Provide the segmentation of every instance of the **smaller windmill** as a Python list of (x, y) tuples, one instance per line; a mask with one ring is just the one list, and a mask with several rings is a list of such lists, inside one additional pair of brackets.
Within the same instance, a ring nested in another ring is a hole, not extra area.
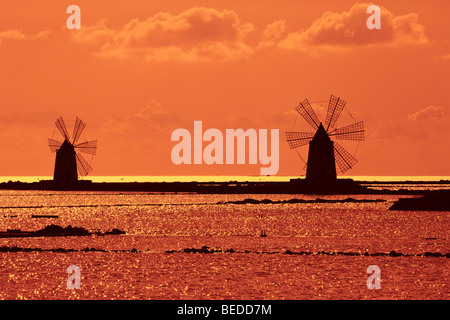
[(62, 117), (59, 117), (55, 123), (64, 140), (63, 142), (49, 138), (48, 141), (51, 152), (56, 152), (56, 156), (54, 172), (54, 181), (60, 183), (72, 183), (78, 181), (78, 174), (81, 176), (86, 176), (93, 170), (88, 161), (83, 157), (82, 153), (93, 156), (96, 155), (97, 144), (97, 140), (87, 141), (86, 139), (80, 143), (79, 141), (86, 126), (84, 122), (77, 117), (73, 128), (72, 141), (69, 135), (67, 128)]
[(320, 122), (316, 114), (307, 99), (302, 102), (300, 102), (296, 110), (309, 124), (316, 132), (286, 132), (286, 139), (291, 149), (298, 148), (309, 144), (308, 160), (306, 166), (306, 180), (316, 183), (334, 182), (337, 178), (336, 168), (337, 166), (342, 174), (353, 167), (358, 161), (355, 157), (336, 141), (331, 139), (347, 140), (364, 141), (364, 126), (362, 121), (338, 128), (334, 127), (345, 106), (346, 102), (332, 95), (329, 100), (325, 123)]

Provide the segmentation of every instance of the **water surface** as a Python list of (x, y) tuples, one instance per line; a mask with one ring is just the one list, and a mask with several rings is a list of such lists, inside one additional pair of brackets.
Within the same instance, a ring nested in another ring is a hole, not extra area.
[[(448, 260), (445, 256), (449, 251), (449, 212), (389, 211), (389, 206), (400, 196), (388, 195), (357, 195), (319, 196), (324, 199), (386, 200), (381, 202), (315, 203), (289, 204), (223, 204), (223, 202), (241, 200), (248, 198), (257, 199), (285, 200), (296, 198), (315, 200), (319, 195), (163, 195), (144, 193), (25, 191), (0, 191), (0, 230), (12, 229), (37, 230), (49, 224), (82, 227), (91, 230), (107, 231), (116, 228), (126, 231), (125, 235), (104, 236), (0, 239), (0, 247), (6, 248), (0, 254), (0, 298), (5, 299), (448, 299)], [(69, 265), (79, 265), (82, 277), (80, 290), (69, 290), (66, 285), (67, 275), (66, 270)], [(366, 268), (374, 264), (381, 268), (381, 290), (368, 290)], [(216, 253), (186, 253), (186, 249), (199, 249), (205, 246)], [(41, 214), (54, 214), (59, 218), (31, 218)], [(440, 253), (437, 258), (423, 253)], [(265, 230), (267, 237), (260, 237), (261, 230)], [(11, 248), (34, 249), (27, 252)], [(59, 248), (73, 251), (57, 252)]]

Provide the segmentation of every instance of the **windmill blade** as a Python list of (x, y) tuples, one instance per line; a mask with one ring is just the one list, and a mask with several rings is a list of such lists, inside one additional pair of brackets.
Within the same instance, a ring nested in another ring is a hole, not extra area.
[(55, 152), (58, 151), (62, 144), (62, 142), (52, 139), (49, 138), (48, 141), (51, 152)]
[(362, 121), (340, 128), (339, 128), (329, 133), (329, 136), (335, 136), (337, 140), (338, 139), (345, 140), (351, 140), (364, 141), (364, 131), (365, 133), (363, 121), (362, 123)]
[(58, 129), (62, 135), (65, 139), (66, 140), (70, 141), (70, 138), (66, 127), (62, 117), (59, 117), (55, 123)]
[(320, 122), (318, 118), (307, 99), (303, 100), (305, 101), (299, 103), (299, 106), (296, 107), (297, 112), (316, 130), (319, 126)]
[(346, 102), (337, 97), (336, 97), (332, 95), (330, 97), (329, 104), (327, 112), (325, 124), (326, 130), (328, 133), (329, 128), (334, 126), (342, 111), (345, 106)]
[(307, 144), (313, 139), (314, 135), (314, 133), (308, 132), (286, 132), (286, 139), (289, 145), (290, 149), (298, 148), (299, 147)]
[(354, 166), (358, 161), (351, 154), (335, 141), (334, 142), (334, 150), (335, 158), (336, 162), (342, 173), (346, 172), (346, 171)]
[(81, 135), (84, 130), (84, 129), (86, 126), (86, 125), (82, 120), (77, 117), (75, 123), (73, 133), (73, 144), (75, 145), (77, 141)]
[(78, 151), (85, 153), (85, 154), (96, 155), (97, 144), (97, 140), (94, 140), (90, 141), (84, 142), (74, 146), (74, 148)]
[(89, 173), (94, 170), (92, 168), (80, 153), (75, 153), (76, 157), (77, 168), (79, 173), (81, 176), (85, 176), (89, 174)]

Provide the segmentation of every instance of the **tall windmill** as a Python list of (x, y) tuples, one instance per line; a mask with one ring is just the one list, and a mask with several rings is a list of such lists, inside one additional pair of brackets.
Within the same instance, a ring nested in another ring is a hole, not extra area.
[(341, 114), (346, 104), (346, 102), (337, 97), (331, 95), (329, 101), (325, 122), (324, 124), (320, 121), (307, 99), (302, 102), (300, 102), (296, 110), (309, 124), (316, 132), (286, 132), (286, 138), (290, 148), (295, 149), (309, 144), (308, 160), (306, 166), (306, 180), (316, 183), (334, 182), (337, 178), (336, 168), (339, 168), (340, 173), (344, 173), (351, 168), (357, 163), (357, 159), (354, 157), (334, 139), (343, 140), (347, 140), (364, 141), (364, 126), (362, 121), (338, 128), (334, 127)]
[(81, 153), (92, 155), (96, 155), (97, 144), (97, 140), (79, 142), (81, 136), (86, 126), (84, 122), (77, 117), (73, 128), (72, 141), (67, 130), (66, 126), (62, 117), (59, 117), (55, 123), (64, 140), (63, 142), (49, 138), (48, 141), (51, 152), (56, 152), (56, 156), (54, 172), (54, 181), (60, 183), (72, 183), (78, 181), (78, 172), (80, 176), (87, 176), (93, 169)]

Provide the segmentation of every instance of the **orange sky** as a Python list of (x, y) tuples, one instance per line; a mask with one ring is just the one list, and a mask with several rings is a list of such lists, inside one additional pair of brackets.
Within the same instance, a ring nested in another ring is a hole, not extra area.
[[(450, 54), (449, 23), (450, 1), (379, 1), (374, 4), (381, 6), (381, 30), (369, 30), (366, 26), (368, 3), (349, 1), (137, 1), (46, 1), (38, 7), (34, 1), (17, 0), (4, 3), (0, 12), (0, 176), (53, 175), (54, 156), (47, 147), (47, 139), (53, 136), (56, 117), (73, 120), (78, 116), (86, 123), (89, 136), (99, 141), (98, 153), (92, 162), (95, 175), (259, 175), (261, 165), (174, 165), (171, 160), (171, 132), (178, 127), (193, 131), (193, 120), (203, 120), (203, 129), (280, 129), (280, 167), (277, 175), (304, 175), (302, 161), (284, 140), (284, 132), (291, 130), (296, 116), (293, 110), (305, 97), (311, 101), (328, 99), (331, 94), (342, 97), (355, 120), (366, 122), (366, 142), (348, 147), (360, 162), (347, 175), (450, 175), (450, 119), (449, 112)], [(66, 7), (76, 3), (81, 9), (81, 30), (68, 30)], [(296, 121), (297, 130), (309, 129), (301, 118)]]

